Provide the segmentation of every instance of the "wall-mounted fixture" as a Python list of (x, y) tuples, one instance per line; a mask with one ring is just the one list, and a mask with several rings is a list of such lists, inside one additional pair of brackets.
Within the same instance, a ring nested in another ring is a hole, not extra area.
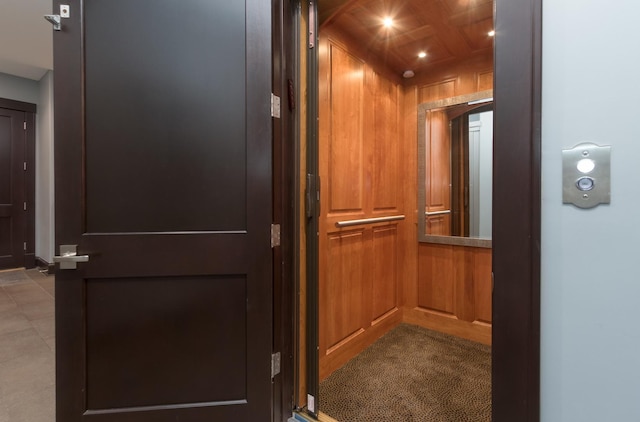
[(53, 24), (53, 28), (56, 32), (61, 30), (61, 18), (70, 18), (70, 5), (61, 4), (60, 7), (60, 14), (52, 15), (44, 15), (44, 19)]
[(592, 208), (600, 204), (610, 204), (610, 164), (611, 146), (601, 146), (591, 143), (581, 143), (570, 149), (562, 151), (563, 159), (563, 203), (569, 203), (581, 208)]

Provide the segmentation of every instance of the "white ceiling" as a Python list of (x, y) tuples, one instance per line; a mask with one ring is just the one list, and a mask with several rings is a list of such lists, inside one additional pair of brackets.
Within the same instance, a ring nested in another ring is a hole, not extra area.
[(52, 13), (52, 0), (0, 0), (0, 72), (35, 80), (39, 80), (47, 71), (53, 68), (52, 37), (52, 25), (43, 19), (43, 15)]

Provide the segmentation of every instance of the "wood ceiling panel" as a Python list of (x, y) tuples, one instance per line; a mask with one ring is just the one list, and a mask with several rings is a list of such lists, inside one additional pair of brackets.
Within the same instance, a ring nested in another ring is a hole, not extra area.
[(488, 32), (493, 29), (493, 18), (489, 19), (485, 19), (469, 25), (461, 26), (460, 30), (468, 45), (475, 51), (492, 48), (493, 44), (493, 37), (488, 36)]
[(427, 40), (437, 35), (437, 32), (435, 28), (429, 25), (425, 25), (409, 31), (399, 31), (392, 34), (388, 37), (390, 41), (394, 43), (398, 47), (402, 46), (406, 44), (418, 42), (427, 44)]
[(493, 0), (438, 0), (441, 4), (443, 8), (446, 8), (451, 15), (463, 14), (468, 13), (474, 9), (489, 8), (489, 13), (493, 14), (492, 13), (493, 5)]
[[(433, 37), (428, 39), (415, 41), (399, 47), (396, 50), (397, 55), (404, 58), (405, 65), (403, 69), (409, 69), (416, 70), (433, 64), (455, 59), (455, 58), (447, 48), (444, 42), (438, 37)], [(427, 52), (427, 57), (423, 58), (418, 58), (418, 53), (422, 51)]]
[[(347, 0), (319, 0), (319, 5), (321, 18), (325, 27), (330, 27), (344, 34), (374, 55), (383, 59), (388, 69), (395, 74), (400, 74), (408, 69), (418, 71), (441, 62), (463, 60), (475, 55), (492, 54), (493, 39), (486, 34), (493, 28), (493, 0)], [(382, 19), (390, 15), (394, 20), (393, 29), (383, 28)], [(426, 51), (428, 55), (426, 59), (417, 59), (417, 53), (421, 51)]]

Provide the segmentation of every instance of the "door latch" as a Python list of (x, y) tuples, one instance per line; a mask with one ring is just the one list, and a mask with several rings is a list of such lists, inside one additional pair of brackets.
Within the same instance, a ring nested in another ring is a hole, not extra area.
[(61, 18), (70, 18), (70, 6), (63, 3), (60, 7), (60, 14), (50, 15), (44, 15), (44, 18), (49, 22), (53, 24), (53, 28), (56, 32), (61, 30)]
[(44, 18), (53, 25), (53, 29), (56, 31), (60, 31), (61, 29), (61, 19), (60, 15), (44, 15)]

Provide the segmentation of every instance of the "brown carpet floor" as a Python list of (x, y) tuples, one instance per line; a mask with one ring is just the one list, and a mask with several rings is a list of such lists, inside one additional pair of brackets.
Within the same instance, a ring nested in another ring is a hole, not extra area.
[(491, 350), (488, 346), (407, 324), (402, 324), (386, 334), (371, 346), (323, 381), (320, 386), (320, 410), (341, 422), (391, 422), (395, 421), (410, 422), (476, 422), (491, 421)]

